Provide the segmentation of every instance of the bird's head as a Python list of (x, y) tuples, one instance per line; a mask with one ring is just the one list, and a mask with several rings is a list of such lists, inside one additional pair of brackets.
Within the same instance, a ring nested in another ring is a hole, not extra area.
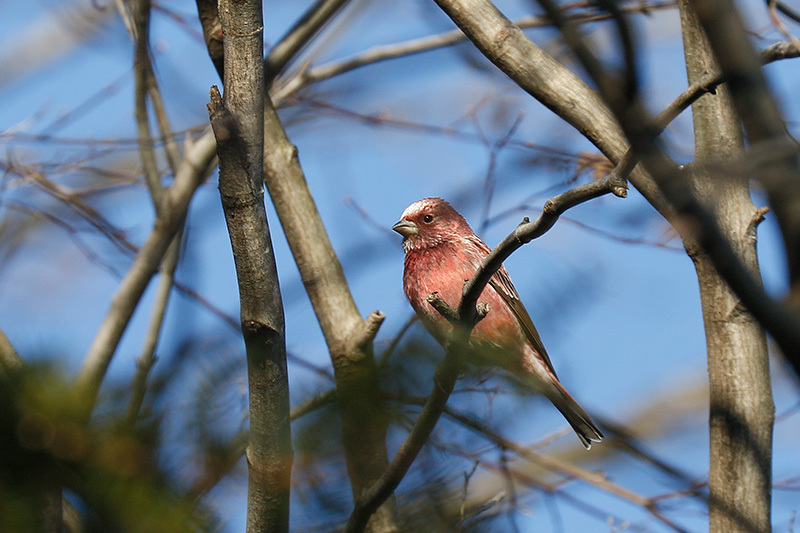
[(456, 242), (466, 237), (474, 234), (465, 219), (447, 202), (439, 198), (424, 198), (412, 204), (405, 209), (400, 220), (391, 228), (404, 237), (403, 246), (405, 251), (428, 248), (449, 242)]

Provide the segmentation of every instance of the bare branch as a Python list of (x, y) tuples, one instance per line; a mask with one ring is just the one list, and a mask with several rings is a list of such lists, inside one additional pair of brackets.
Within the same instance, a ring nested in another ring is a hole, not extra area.
[(157, 215), (161, 211), (164, 191), (157, 165), (150, 130), (147, 108), (147, 97), (151, 72), (151, 66), (149, 56), (149, 40), (150, 0), (136, 0), (132, 1), (133, 36), (135, 40), (134, 71), (135, 77), (135, 111), (139, 141), (139, 151), (143, 170), (153, 203)]
[(100, 386), (119, 342), (152, 276), (157, 272), (162, 259), (175, 235), (181, 226), (186, 215), (191, 198), (200, 184), (208, 166), (213, 159), (215, 142), (213, 135), (209, 132), (201, 137), (185, 154), (174, 181), (164, 198), (165, 208), (163, 217), (157, 218), (152, 231), (143, 245), (113, 298), (111, 306), (101, 325), (87, 354), (75, 384), (79, 399), (83, 403), (87, 420), (95, 403)]
[(125, 417), (126, 423), (133, 426), (139, 416), (146, 392), (149, 373), (156, 360), (155, 352), (160, 338), (167, 306), (174, 282), (174, 276), (180, 255), (181, 232), (179, 231), (174, 238), (167, 251), (161, 269), (161, 274), (153, 305), (153, 309), (141, 355), (137, 358), (136, 370), (131, 385), (131, 396)]
[(148, 67), (147, 88), (161, 133), (161, 138), (168, 165), (174, 176), (180, 163), (180, 152), (177, 146), (175, 135), (171, 129), (164, 102), (155, 77), (155, 72), (152, 63), (149, 62)]
[(349, 340), (352, 345), (351, 351), (357, 350), (361, 351), (367, 349), (372, 345), (381, 325), (385, 318), (384, 312), (376, 311), (372, 311), (356, 331), (352, 332), (351, 336)]
[[(132, 9), (133, 29), (132, 36), (135, 40), (134, 70), (135, 74), (135, 104), (140, 156), (143, 169), (157, 216), (162, 208), (164, 189), (157, 166), (153, 142), (150, 131), (146, 96), (150, 97), (158, 122), (168, 163), (173, 175), (177, 173), (180, 157), (169, 123), (162, 96), (157, 84), (149, 50), (149, 32), (151, 8), (150, 0), (134, 0)], [(138, 417), (145, 397), (148, 376), (155, 361), (155, 352), (161, 332), (166, 309), (174, 282), (174, 276), (180, 256), (180, 248), (183, 232), (181, 228), (175, 236), (164, 261), (153, 310), (142, 353), (137, 360), (137, 367), (131, 386), (132, 392), (125, 418), (128, 424), (133, 425)]]
[(377, 363), (377, 367), (383, 367), (387, 364), (388, 360), (394, 352), (405, 334), (407, 333), (410, 328), (419, 318), (413, 313), (404, 324), (396, 335), (392, 339), (388, 346), (383, 351), (378, 358)]
[(347, 4), (350, 0), (317, 0), (284, 36), (272, 48), (264, 61), (265, 85), (269, 86), (275, 78), (294, 57), (307, 45), (317, 32)]
[(474, 308), (479, 296), (488, 282), (508, 257), (523, 245), (542, 235), (552, 227), (563, 212), (570, 208), (597, 197), (610, 193), (622, 197), (626, 196), (626, 187), (625, 182), (615, 171), (604, 178), (581, 185), (554, 197), (546, 201), (542, 213), (539, 218), (532, 222), (526, 219), (482, 260), (480, 267), (473, 276), (464, 286), (462, 299), (459, 308), (459, 313), (463, 313), (470, 308)]
[[(455, 45), (466, 40), (467, 36), (459, 29), (425, 37), (386, 45), (375, 46), (353, 56), (340, 60), (336, 60), (310, 69), (304, 66), (284, 77), (272, 91), (272, 97), (275, 104), (279, 105), (302, 88), (360, 68), (393, 59), (409, 56)], [(675, 2), (669, 0), (646, 3), (638, 2), (620, 7), (625, 13), (646, 12), (675, 7)], [(585, 8), (567, 16), (584, 23), (607, 19), (609, 15), (584, 4), (575, 4), (575, 8)], [(527, 16), (515, 19), (514, 23), (521, 28), (536, 28), (549, 26), (553, 24), (547, 17)]]
[[(370, 326), (365, 326), (348, 287), (341, 265), (333, 249), (300, 166), (296, 149), (288, 139), (271, 101), (265, 98), (265, 181), (326, 342), (333, 365), (337, 386), (337, 397), (342, 419), (343, 440), (354, 500), (381, 476), (388, 464), (385, 442), (386, 427), (388, 420), (383, 408), (371, 343), (365, 343), (365, 330), (371, 336), (379, 323), (374, 313)], [(393, 501), (387, 501), (371, 519), (368, 526), (375, 531), (397, 530)]]
[(264, 147), (263, 22), (260, 0), (221, 0), (219, 4), (219, 14), (222, 26), (225, 63), (224, 74), (225, 93), (223, 102), (216, 87), (212, 87), (209, 113), (216, 138), (220, 167), (219, 189), (233, 252), (239, 289), (242, 328), (247, 358), (250, 424), (249, 442), (247, 447), (248, 487), (247, 532), (288, 531), (292, 458), (289, 394), (283, 308), (275, 260), (263, 197), (263, 153)]
[[(675, 99), (652, 120), (657, 125), (659, 133), (673, 120), (699, 98), (705, 94), (714, 92), (715, 88), (726, 81), (725, 75), (716, 69), (712, 71), (694, 81)], [(800, 57), (800, 52), (790, 42), (777, 42), (758, 53), (762, 64), (767, 64), (780, 60)]]

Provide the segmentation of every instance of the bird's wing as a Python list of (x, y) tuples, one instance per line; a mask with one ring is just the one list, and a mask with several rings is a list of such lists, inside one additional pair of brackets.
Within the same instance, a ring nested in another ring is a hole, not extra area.
[(536, 351), (543, 359), (547, 367), (557, 379), (557, 375), (547, 352), (535, 327), (531, 318), (518, 295), (505, 268), (501, 267), (498, 271), (491, 279), (489, 284), (501, 297), (513, 312), (522, 328), (528, 340)]
[[(547, 367), (557, 379), (556, 373), (548, 354), (534, 325), (515, 288), (505, 267), (501, 267), (490, 280), (489, 284), (508, 306), (516, 317), (531, 345), (544, 361)], [(478, 236), (469, 239), (482, 251), (484, 256), (491, 252), (488, 247)], [(479, 257), (476, 263), (476, 269), (483, 257)]]

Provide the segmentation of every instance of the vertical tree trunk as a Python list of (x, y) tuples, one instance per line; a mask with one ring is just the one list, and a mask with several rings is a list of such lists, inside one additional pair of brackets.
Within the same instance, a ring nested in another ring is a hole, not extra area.
[[(774, 417), (765, 333), (719, 275), (709, 259), (689, 244), (687, 250), (694, 261), (698, 277), (706, 335), (710, 391), (710, 415), (709, 528), (711, 532), (770, 531), (772, 429)], [(763, 214), (751, 203), (747, 176), (733, 172), (723, 175), (703, 167), (704, 163), (729, 161), (741, 155), (743, 143), (740, 124), (735, 114), (727, 88), (723, 86), (716, 93), (703, 96), (692, 106), (696, 146), (691, 185), (700, 199), (716, 206), (720, 226), (745, 265), (758, 277), (759, 270), (756, 253), (756, 227)], [(687, 0), (681, 0), (680, 5), (686, 63), (689, 83), (716, 68), (708, 43)]]
[(223, 32), (225, 93), (223, 105), (216, 87), (212, 87), (209, 109), (220, 162), (220, 192), (233, 251), (239, 288), (242, 329), (247, 357), (250, 415), (250, 437), (246, 452), (248, 467), (248, 496), (247, 531), (251, 533), (268, 531), (277, 533), (288, 531), (290, 482), (292, 458), (289, 396), (282, 303), (272, 245), (265, 211), (263, 179), (263, 24), (260, 0), (220, 0), (219, 14)]

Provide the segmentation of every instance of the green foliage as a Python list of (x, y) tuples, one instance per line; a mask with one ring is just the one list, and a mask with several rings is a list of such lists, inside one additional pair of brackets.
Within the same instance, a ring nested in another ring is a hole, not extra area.
[(0, 531), (37, 531), (43, 503), (54, 487), (65, 487), (70, 504), (82, 510), (88, 531), (172, 532), (206, 530), (209, 523), (192, 501), (176, 488), (158, 466), (158, 432), (152, 426), (141, 430), (122, 424), (121, 418), (111, 417), (87, 427), (81, 422), (79, 404), (71, 400), (74, 396), (62, 373), (52, 366), (40, 365), (24, 369), (5, 376), (0, 394), (0, 440), (3, 452), (0, 456)]

